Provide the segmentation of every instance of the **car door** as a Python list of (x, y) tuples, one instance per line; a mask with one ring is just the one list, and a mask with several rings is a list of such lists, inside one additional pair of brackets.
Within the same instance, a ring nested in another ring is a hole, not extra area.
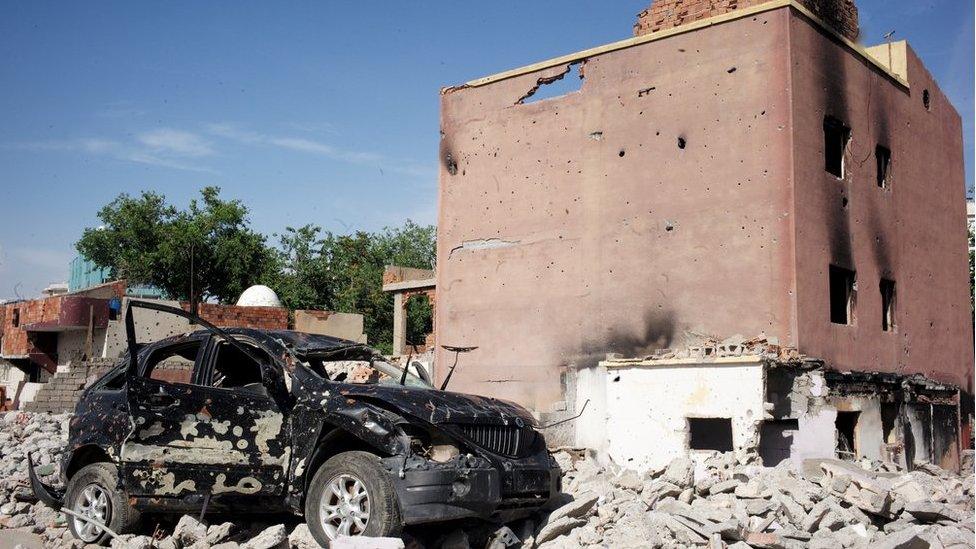
[[(287, 423), (278, 404), (265, 387), (264, 362), (273, 361), (270, 355), (253, 342), (245, 346), (225, 332), (181, 310), (153, 303), (132, 301), (126, 316), (126, 326), (130, 349), (130, 362), (127, 373), (127, 403), (133, 430), (122, 446), (120, 454), (125, 485), (131, 496), (182, 497), (201, 494), (246, 496), (282, 494), (289, 456)], [(131, 311), (133, 307), (149, 308), (189, 318), (208, 330), (163, 346), (151, 346), (139, 352)], [(167, 379), (157, 373), (171, 370), (182, 359), (182, 369), (192, 355), (192, 374), (177, 379)], [(216, 365), (233, 376), (214, 376)]]

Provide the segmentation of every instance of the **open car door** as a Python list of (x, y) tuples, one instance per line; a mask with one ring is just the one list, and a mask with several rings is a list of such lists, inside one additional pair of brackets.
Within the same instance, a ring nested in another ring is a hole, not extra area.
[[(126, 367), (126, 397), (133, 430), (122, 445), (120, 456), (124, 484), (129, 494), (136, 497), (193, 499), (208, 496), (276, 496), (284, 493), (290, 446), (289, 425), (280, 403), (268, 388), (276, 385), (274, 376), (282, 376), (282, 368), (258, 342), (244, 341), (181, 309), (150, 302), (130, 301), (124, 315), (129, 351), (129, 362)], [(134, 314), (135, 309), (147, 309), (183, 317), (207, 330), (141, 347), (137, 341)]]

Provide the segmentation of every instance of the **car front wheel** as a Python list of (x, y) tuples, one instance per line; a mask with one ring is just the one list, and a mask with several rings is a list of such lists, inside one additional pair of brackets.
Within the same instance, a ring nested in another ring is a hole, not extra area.
[(86, 519), (70, 515), (67, 517), (69, 528), (74, 536), (87, 544), (97, 544), (108, 545), (111, 535), (94, 522), (102, 524), (118, 534), (130, 533), (139, 522), (139, 513), (128, 504), (127, 497), (116, 489), (118, 482), (117, 471), (114, 465), (107, 463), (94, 463), (81, 468), (68, 482), (65, 497), (65, 507)]
[(306, 498), (305, 515), (310, 531), (321, 545), (328, 547), (330, 542), (340, 536), (358, 536), (385, 537), (398, 536), (402, 528), (401, 513), (392, 482), (376, 455), (358, 450), (338, 454), (325, 462), (314, 475)]

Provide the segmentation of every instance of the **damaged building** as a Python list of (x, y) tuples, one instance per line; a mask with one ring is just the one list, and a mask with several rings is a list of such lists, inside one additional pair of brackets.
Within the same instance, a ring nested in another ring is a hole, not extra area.
[[(902, 463), (930, 461), (952, 468), (972, 438), (973, 330), (968, 295), (961, 118), (906, 41), (867, 47), (858, 42), (858, 11), (850, 0), (695, 1), (657, 0), (639, 16), (631, 38), (446, 88), (442, 91), (436, 319), (438, 345), (479, 346), (465, 357), (452, 382), (454, 389), (516, 400), (555, 418), (581, 415), (552, 441), (603, 449), (613, 460), (652, 469), (685, 452), (724, 450), (760, 453), (766, 463), (820, 457), (868, 458)], [(437, 364), (451, 363), (451, 353), (438, 348)]]

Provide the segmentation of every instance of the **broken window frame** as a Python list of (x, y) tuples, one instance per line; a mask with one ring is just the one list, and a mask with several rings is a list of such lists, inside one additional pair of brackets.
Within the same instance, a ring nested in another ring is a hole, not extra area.
[[(830, 264), (828, 270), (829, 319), (832, 324), (852, 326), (855, 324), (855, 311), (857, 284), (856, 271), (836, 265)], [(839, 297), (839, 291), (843, 291), (843, 300), (844, 304), (843, 321), (840, 321), (840, 311), (837, 304), (841, 301)], [(842, 288), (835, 287), (836, 282), (843, 284)]]
[(882, 319), (882, 331), (887, 332), (892, 332), (896, 331), (897, 323), (896, 325), (895, 309), (897, 296), (896, 289), (896, 281), (889, 279), (881, 278), (879, 282), (879, 290), (881, 295), (882, 311), (881, 309)]
[(886, 189), (890, 187), (891, 165), (891, 150), (884, 146), (879, 144), (875, 148), (877, 186), (882, 189)]
[(824, 140), (824, 170), (842, 181), (846, 176), (846, 153), (850, 141), (851, 129), (838, 119), (828, 116), (824, 120), (823, 126)]
[(20, 326), (20, 308), (12, 308), (11, 319), (12, 327), (17, 328)]

